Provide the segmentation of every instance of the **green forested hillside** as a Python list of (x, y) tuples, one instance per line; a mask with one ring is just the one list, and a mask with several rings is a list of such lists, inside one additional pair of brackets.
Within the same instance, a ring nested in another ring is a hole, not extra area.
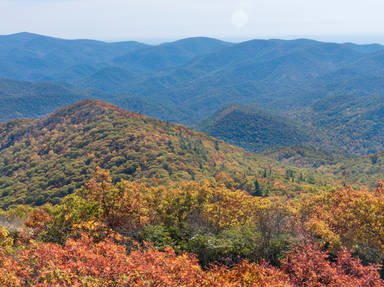
[(255, 107), (232, 104), (217, 112), (210, 118), (204, 121), (200, 124), (199, 129), (214, 137), (221, 139), (232, 144), (237, 145), (252, 151), (257, 152), (263, 151), (267, 149), (279, 146), (287, 146), (296, 145), (308, 141), (308, 137), (303, 130), (288, 121), (261, 110)]
[(377, 186), (378, 181), (382, 180), (384, 172), (384, 152), (378, 152), (380, 153), (371, 154), (359, 157), (355, 157), (338, 161), (331, 165), (325, 167), (326, 172), (333, 174), (339, 178), (347, 184), (356, 185), (364, 185), (370, 188)]
[[(336, 159), (340, 159), (338, 155), (347, 154), (358, 156), (375, 153), (384, 149), (384, 127), (382, 119), (384, 115), (384, 105), (382, 96), (366, 95), (362, 96), (350, 95), (332, 95), (316, 101), (310, 106), (296, 110), (288, 110), (284, 117), (258, 109), (252, 111), (252, 103), (247, 106), (238, 105), (230, 106), (220, 110), (201, 124), (201, 129), (211, 135), (247, 149), (259, 152), (281, 146), (294, 146), (298, 145), (310, 147), (303, 152), (310, 158), (302, 160), (309, 162), (319, 160), (316, 165), (335, 161), (328, 156), (334, 157), (337, 153)], [(291, 159), (300, 165), (299, 160)], [(315, 155), (311, 146), (317, 150)], [(277, 153), (277, 158), (281, 158)]]
[(346, 185), (351, 185), (357, 187), (365, 186), (371, 189), (376, 187), (378, 182), (383, 179), (384, 169), (384, 153), (382, 152), (360, 156), (339, 152), (333, 152), (308, 146), (292, 146), (290, 147), (276, 148), (264, 152), (263, 155), (278, 161), (282, 164), (292, 165), (298, 167), (309, 167), (325, 174), (332, 175), (335, 183)]
[[(254, 181), (256, 176), (262, 177), (262, 184), (269, 193), (273, 188), (275, 175), (283, 182), (292, 183), (292, 188), (296, 188), (293, 179), (301, 174), (300, 180), (315, 183), (313, 175), (305, 171), (300, 172), (293, 169), (287, 177), (286, 170), (275, 162), (247, 152), (201, 133), (196, 132), (179, 125), (170, 124), (135, 113), (126, 111), (105, 103), (93, 100), (85, 100), (60, 109), (48, 116), (39, 120), (18, 120), (0, 125), (0, 189), (2, 193), (0, 205), (7, 206), (17, 203), (41, 204), (47, 201), (54, 202), (81, 186), (90, 177), (97, 166), (111, 171), (114, 180), (124, 179), (165, 183), (172, 181), (212, 178), (222, 172), (233, 175), (237, 175), (244, 188), (251, 192), (255, 190)], [(253, 174), (253, 180), (249, 183), (246, 177)]]
[(280, 162), (301, 167), (311, 167), (316, 168), (335, 164), (339, 162), (353, 157), (350, 154), (333, 152), (313, 147), (312, 146), (298, 145), (299, 146), (280, 147), (271, 149), (264, 152), (263, 155), (270, 157)]
[(384, 106), (383, 97), (378, 95), (373, 96), (365, 95), (333, 95), (317, 101), (309, 107), (299, 112), (292, 113), (297, 120), (310, 127), (311, 133), (321, 135), (318, 144), (326, 149), (330, 149), (337, 150), (354, 154), (370, 154), (384, 149), (384, 125), (382, 119), (384, 115)]

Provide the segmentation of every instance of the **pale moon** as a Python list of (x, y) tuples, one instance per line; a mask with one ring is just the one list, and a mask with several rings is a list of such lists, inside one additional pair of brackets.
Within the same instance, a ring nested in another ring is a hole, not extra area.
[(244, 10), (240, 9), (237, 9), (232, 15), (231, 21), (233, 26), (240, 28), (245, 26), (248, 22), (249, 18), (248, 19), (248, 15)]

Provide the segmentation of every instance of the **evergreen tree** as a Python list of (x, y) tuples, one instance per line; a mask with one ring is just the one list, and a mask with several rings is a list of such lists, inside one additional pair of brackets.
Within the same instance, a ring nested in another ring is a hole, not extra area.
[(255, 196), (263, 196), (263, 193), (259, 183), (257, 179), (256, 179), (254, 183), (255, 187), (255, 192), (252, 194)]

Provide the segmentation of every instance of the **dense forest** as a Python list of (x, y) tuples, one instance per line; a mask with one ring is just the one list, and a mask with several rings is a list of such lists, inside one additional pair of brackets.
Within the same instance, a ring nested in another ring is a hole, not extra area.
[(259, 176), (266, 193), (277, 192), (275, 185), (281, 184), (288, 185), (287, 190), (296, 191), (306, 189), (308, 184), (315, 185), (316, 181), (326, 184), (328, 178), (307, 170), (295, 168), (286, 168), (277, 162), (245, 151), (203, 134), (181, 126), (160, 121), (143, 115), (125, 111), (115, 106), (94, 100), (85, 100), (63, 108), (39, 120), (16, 120), (0, 126), (0, 187), (3, 195), (0, 199), (0, 205), (6, 207), (15, 204), (29, 204), (40, 205), (47, 202), (58, 203), (60, 198), (73, 192), (87, 181), (97, 166), (110, 171), (114, 182), (121, 180), (135, 180), (143, 182), (164, 184), (184, 180), (198, 180), (216, 177), (223, 173), (233, 176), (237, 183), (250, 193), (255, 192), (254, 182)]
[(378, 263), (383, 262), (383, 188), (382, 183), (373, 191), (353, 190), (349, 187), (315, 193), (306, 193), (294, 198), (283, 196), (253, 196), (244, 191), (231, 189), (222, 184), (207, 181), (179, 183), (177, 187), (169, 188), (159, 185), (149, 187), (142, 183), (125, 181), (113, 185), (110, 173), (97, 168), (92, 179), (74, 193), (65, 197), (60, 204), (53, 206), (48, 204), (41, 207), (18, 206), (2, 213), (2, 220), (10, 231), (1, 228), (0, 281), (5, 286), (74, 286), (221, 286), (332, 286), (384, 286), (384, 281), (380, 279)]
[[(1, 125), (1, 202), (3, 209), (0, 214), (0, 285), (7, 286), (304, 286), (384, 286), (382, 264), (384, 260), (384, 231), (382, 223), (384, 219), (384, 189), (382, 181), (368, 189), (355, 180), (354, 188), (346, 184), (336, 172), (308, 165), (298, 168), (256, 155), (180, 125), (164, 122), (95, 100), (85, 100), (62, 108), (43, 118), (36, 120), (17, 120)], [(313, 149), (313, 154), (322, 152)], [(345, 157), (344, 160), (358, 160)]]
[(219, 138), (229, 143), (245, 148), (254, 152), (261, 152), (276, 147), (293, 146), (302, 143), (309, 142), (309, 135), (299, 127), (285, 119), (277, 117), (255, 107), (231, 104), (216, 113), (210, 118), (202, 122), (198, 127), (198, 129), (217, 138)]

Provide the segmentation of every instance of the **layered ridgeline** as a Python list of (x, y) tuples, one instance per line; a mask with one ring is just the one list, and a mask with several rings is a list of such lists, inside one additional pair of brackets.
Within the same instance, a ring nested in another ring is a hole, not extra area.
[[(171, 124), (145, 116), (123, 110), (111, 105), (95, 100), (85, 100), (60, 109), (46, 117), (39, 120), (17, 120), (0, 125), (0, 189), (2, 193), (0, 205), (5, 206), (18, 203), (39, 204), (49, 201), (55, 203), (60, 198), (74, 191), (91, 177), (97, 166), (110, 171), (114, 180), (124, 179), (160, 183), (184, 180), (198, 180), (217, 176), (222, 172), (243, 178), (243, 189), (247, 183), (246, 175), (259, 175), (263, 178), (257, 191), (260, 195), (260, 186), (269, 192), (273, 189), (276, 176), (282, 181), (294, 185), (296, 175), (298, 184), (303, 181), (314, 183), (313, 175), (305, 171), (292, 171), (286, 177), (286, 170), (275, 162), (247, 152), (201, 133), (191, 130), (180, 125)], [(252, 179), (250, 191), (254, 190), (255, 179)]]
[[(382, 77), (384, 47), (379, 45), (362, 45), (327, 43), (303, 39), (290, 41), (278, 40), (255, 40), (234, 44), (208, 38), (191, 38), (164, 44), (153, 46), (132, 42), (108, 43), (86, 40), (66, 40), (26, 33), (0, 36), (0, 77), (21, 80), (45, 80), (70, 83), (77, 87), (96, 89), (118, 94), (121, 99), (127, 94), (144, 97), (151, 100), (159, 100), (166, 105), (175, 106), (183, 110), (184, 116), (182, 123), (195, 123), (209, 116), (218, 109), (230, 103), (236, 102), (241, 104), (256, 103), (261, 107), (283, 112), (288, 109), (298, 109), (312, 104), (318, 99), (334, 94), (376, 95), (383, 93)], [(180, 118), (169, 116), (165, 110), (161, 118), (180, 122)]]
[[(102, 72), (106, 75), (110, 74), (112, 76), (104, 78), (104, 82), (119, 81), (122, 87), (128, 76), (134, 77), (136, 81), (141, 79), (146, 73), (169, 68), (185, 64), (195, 57), (205, 55), (231, 45), (233, 45), (219, 40), (207, 38), (192, 38), (164, 44), (153, 46), (133, 41), (110, 43), (92, 40), (68, 40), (29, 33), (17, 33), (19, 34), (0, 35), (0, 77), (36, 81), (48, 80), (55, 81), (77, 81), (82, 78), (92, 79)], [(121, 76), (114, 78), (115, 69), (107, 69), (112, 67), (119, 67)]]
[[(341, 150), (349, 153), (360, 154), (373, 153), (384, 149), (382, 130), (384, 81), (382, 76), (384, 69), (384, 48), (380, 45), (362, 45), (327, 43), (302, 39), (289, 41), (279, 40), (255, 40), (234, 44), (208, 38), (192, 38), (154, 46), (131, 42), (112, 43), (84, 40), (66, 40), (25, 33), (0, 36), (0, 77), (23, 80), (55, 82), (55, 86), (49, 86), (45, 83), (0, 82), (0, 121), (23, 117), (35, 117), (47, 114), (60, 106), (85, 98), (93, 98), (112, 103), (121, 107), (171, 122), (195, 125), (232, 102), (244, 105), (255, 104), (262, 109), (271, 111), (284, 118), (289, 117), (295, 122), (305, 127), (312, 139), (317, 139), (310, 143), (322, 149)], [(258, 150), (258, 146), (246, 145), (249, 149)], [(295, 139), (289, 138), (288, 143), (296, 143)], [(244, 143), (240, 135), (238, 142)]]
[(20, 81), (4, 79), (0, 79), (0, 122), (4, 122), (18, 118), (36, 118), (41, 117), (51, 112), (61, 106), (67, 105), (86, 97), (86, 94), (78, 93), (69, 88), (62, 85), (52, 83), (32, 82)]
[(79, 100), (93, 98), (114, 103), (120, 107), (129, 110), (133, 110), (140, 113), (152, 115), (157, 118), (161, 118), (166, 114), (176, 118), (183, 118), (184, 114), (182, 109), (156, 101), (151, 100), (138, 96), (126, 94), (120, 94), (116, 95), (93, 89), (86, 90), (78, 89), (71, 85), (46, 82), (39, 82), (21, 81), (6, 79), (0, 79), (0, 122), (4, 122), (21, 118), (39, 118), (44, 116), (63, 106), (71, 104)]
[(235, 104), (231, 104), (217, 112), (211, 117), (200, 124), (199, 129), (208, 134), (214, 137), (219, 138), (229, 143), (240, 146), (251, 151), (258, 152), (274, 147), (289, 146), (296, 145), (308, 141), (308, 137), (305, 132), (295, 125), (287, 120), (271, 114), (252, 106), (244, 106)]
[[(372, 61), (372, 55), (383, 53), (383, 47), (379, 45), (370, 46), (345, 44), (325, 43), (308, 40), (295, 40), (291, 41), (277, 40), (252, 40), (227, 47), (203, 56), (197, 57), (185, 64), (161, 72), (148, 75), (145, 80), (126, 87), (129, 91), (153, 98), (161, 97), (165, 101), (176, 103), (189, 111), (189, 123), (194, 123), (210, 115), (227, 104), (236, 102), (241, 104), (256, 103), (261, 107), (283, 113), (287, 110), (295, 110), (313, 104), (316, 100), (332, 94), (343, 94), (372, 95), (381, 93), (383, 89), (377, 69), (381, 66), (380, 57), (375, 57), (379, 62)], [(364, 84), (356, 85), (354, 81), (348, 82), (344, 80), (347, 72), (352, 66), (356, 67), (357, 63), (368, 67), (363, 72), (355, 69), (351, 73), (357, 73), (355, 79), (364, 78)]]
[(132, 41), (116, 43), (107, 43), (99, 41), (89, 40), (68, 40), (29, 33), (16, 33), (18, 34), (4, 35), (0, 36), (0, 77), (22, 80), (27, 80), (40, 81), (44, 80), (65, 81), (71, 80), (86, 76), (95, 72), (107, 64), (112, 62), (114, 58), (122, 56), (129, 52), (149, 47), (148, 45)]

